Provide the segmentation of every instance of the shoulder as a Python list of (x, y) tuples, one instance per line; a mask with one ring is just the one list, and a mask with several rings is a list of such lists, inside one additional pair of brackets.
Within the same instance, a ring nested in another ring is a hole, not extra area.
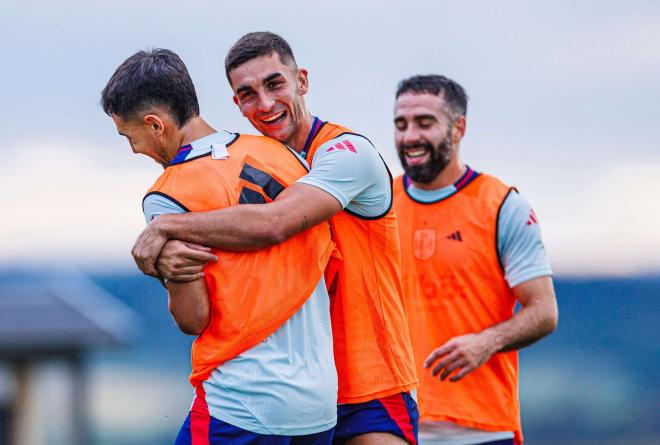
[(531, 203), (515, 189), (512, 189), (511, 193), (508, 194), (502, 204), (499, 217), (501, 222), (505, 222), (518, 220), (522, 218), (526, 222), (526, 218), (530, 216), (533, 212)]
[(479, 173), (477, 177), (462, 188), (460, 188), (460, 193), (471, 197), (478, 200), (486, 208), (496, 211), (500, 208), (509, 195), (517, 189), (505, 183), (496, 177), (485, 173)]
[(322, 159), (344, 159), (348, 162), (372, 162), (380, 159), (378, 152), (372, 143), (365, 136), (354, 133), (343, 133), (320, 145), (312, 161), (312, 165)]
[(275, 157), (277, 162), (285, 162), (297, 158), (293, 150), (283, 143), (275, 139), (263, 136), (251, 135), (237, 135), (237, 137), (232, 143), (227, 145), (230, 155), (242, 157), (248, 156), (252, 158), (257, 158), (261, 159)]
[(511, 189), (515, 189), (515, 188), (506, 183), (497, 177), (489, 174), (481, 172), (479, 175), (482, 186), (498, 190), (505, 190), (507, 191)]
[(321, 147), (330, 147), (339, 143), (346, 142), (350, 145), (356, 144), (360, 146), (368, 146), (373, 147), (373, 145), (367, 137), (361, 134), (353, 132), (348, 131), (342, 132), (321, 144)]
[(148, 223), (159, 215), (177, 213), (183, 213), (189, 211), (185, 206), (174, 198), (166, 194), (159, 192), (150, 192), (143, 198), (142, 206), (146, 221)]
[(244, 134), (240, 133), (236, 133), (234, 139), (226, 145), (230, 145), (236, 142), (248, 142), (255, 143), (272, 144), (276, 144), (281, 145), (280, 142), (272, 138), (260, 135)]
[(361, 135), (352, 133), (346, 133), (324, 142), (315, 153), (310, 166), (312, 172), (326, 170), (338, 178), (351, 177), (379, 178), (386, 181), (389, 189), (390, 177), (385, 163), (377, 150), (367, 138)]

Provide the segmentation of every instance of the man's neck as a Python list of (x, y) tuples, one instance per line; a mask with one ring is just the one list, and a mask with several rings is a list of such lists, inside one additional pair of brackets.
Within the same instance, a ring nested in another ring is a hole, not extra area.
[(206, 123), (200, 116), (196, 116), (188, 121), (183, 127), (175, 130), (175, 134), (173, 136), (173, 141), (167, 153), (167, 160), (169, 164), (176, 156), (181, 147), (189, 144), (198, 139), (202, 138), (211, 134), (216, 133), (216, 130)]
[(286, 143), (293, 149), (298, 153), (299, 153), (304, 149), (307, 138), (311, 130), (314, 121), (314, 117), (306, 110), (307, 115), (302, 121), (290, 139)]
[(466, 169), (466, 165), (456, 158), (455, 162), (451, 162), (434, 180), (428, 183), (421, 183), (411, 180), (411, 181), (416, 188), (423, 190), (434, 190), (446, 187), (455, 183), (462, 177)]
[(200, 116), (196, 116), (188, 121), (180, 130), (180, 139), (179, 147), (190, 144), (194, 141), (202, 138), (211, 134), (216, 133), (216, 130), (206, 123)]

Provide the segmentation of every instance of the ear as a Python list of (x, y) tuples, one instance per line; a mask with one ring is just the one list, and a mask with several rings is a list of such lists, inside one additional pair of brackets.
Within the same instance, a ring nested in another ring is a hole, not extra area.
[(296, 76), (298, 84), (298, 87), (301, 95), (305, 95), (307, 92), (309, 88), (308, 73), (307, 69), (303, 68), (299, 68), (297, 73)]
[(455, 121), (453, 125), (452, 132), (452, 144), (456, 144), (460, 142), (464, 136), (466, 131), (467, 124), (465, 116), (459, 116)]
[(162, 118), (157, 115), (153, 114), (144, 115), (143, 122), (150, 130), (154, 132), (156, 136), (160, 136), (164, 133), (165, 129), (165, 124)]
[(243, 109), (239, 100), (237, 96), (235, 94), (233, 97), (233, 101), (238, 108), (242, 115), (245, 116), (245, 114), (243, 111)]

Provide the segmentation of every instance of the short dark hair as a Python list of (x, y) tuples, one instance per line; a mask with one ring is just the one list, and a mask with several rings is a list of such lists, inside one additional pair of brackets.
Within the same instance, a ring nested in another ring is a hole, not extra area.
[(231, 82), (229, 75), (232, 70), (245, 63), (257, 57), (266, 56), (277, 53), (282, 63), (292, 63), (297, 69), (297, 65), (291, 47), (285, 39), (274, 33), (265, 31), (263, 32), (252, 32), (245, 35), (238, 40), (230, 49), (225, 59), (225, 66), (227, 78)]
[(122, 118), (134, 118), (138, 113), (161, 107), (168, 110), (180, 128), (191, 118), (199, 115), (199, 104), (192, 80), (185, 65), (179, 56), (170, 50), (157, 48), (147, 51), (139, 51), (124, 61), (116, 70), (101, 93), (101, 104), (105, 113), (109, 115), (114, 114)]
[(442, 75), (416, 75), (399, 82), (396, 93), (396, 98), (405, 93), (422, 94), (424, 93), (438, 95), (442, 94), (451, 115), (452, 119), (467, 115), (467, 107), (468, 97), (463, 87), (456, 82)]

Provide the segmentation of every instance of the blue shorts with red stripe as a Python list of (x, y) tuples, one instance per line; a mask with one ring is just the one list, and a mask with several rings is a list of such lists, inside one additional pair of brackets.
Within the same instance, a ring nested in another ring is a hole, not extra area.
[(215, 445), (219, 444), (246, 445), (332, 445), (334, 428), (324, 432), (313, 434), (296, 436), (271, 435), (254, 433), (240, 428), (207, 415), (205, 418), (199, 418), (198, 413), (192, 411), (187, 417), (175, 441), (175, 445)]
[(378, 432), (393, 434), (402, 438), (412, 445), (417, 445), (419, 415), (416, 402), (409, 393), (399, 393), (387, 397), (356, 404), (346, 404), (338, 405), (338, 421), (335, 431), (333, 444), (340, 445), (352, 438), (364, 434)]

